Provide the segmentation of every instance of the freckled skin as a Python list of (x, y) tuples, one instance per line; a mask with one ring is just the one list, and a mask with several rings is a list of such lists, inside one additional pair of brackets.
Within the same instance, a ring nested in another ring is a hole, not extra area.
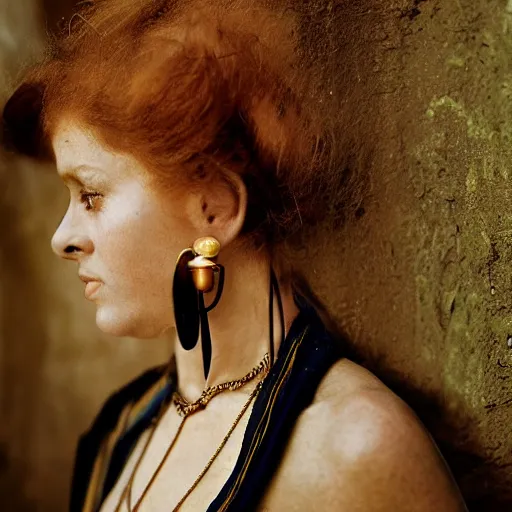
[(80, 198), (81, 185), (69, 179), (70, 205), (52, 240), (52, 247), (56, 253), (62, 255), (65, 247), (70, 244), (77, 246), (83, 250), (77, 258), (82, 272), (95, 274), (103, 283), (95, 299), (97, 307), (97, 324), (104, 332), (117, 336), (156, 337), (173, 325), (172, 297), (172, 277), (178, 253), (191, 242), (191, 231), (178, 194), (164, 201), (148, 174), (133, 157), (115, 155), (106, 150), (87, 132), (72, 127), (57, 132), (53, 142), (59, 171), (85, 164), (93, 168), (78, 173), (86, 190), (100, 193), (101, 197), (91, 198), (92, 209), (88, 210)]

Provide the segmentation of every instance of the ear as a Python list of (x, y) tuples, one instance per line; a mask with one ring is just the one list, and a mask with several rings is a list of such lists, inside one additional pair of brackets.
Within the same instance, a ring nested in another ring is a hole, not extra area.
[(240, 175), (232, 171), (224, 169), (208, 179), (203, 180), (197, 188), (197, 193), (190, 195), (189, 210), (190, 220), (200, 236), (213, 236), (218, 239), (223, 248), (237, 238), (241, 231), (245, 220), (247, 209), (247, 189)]

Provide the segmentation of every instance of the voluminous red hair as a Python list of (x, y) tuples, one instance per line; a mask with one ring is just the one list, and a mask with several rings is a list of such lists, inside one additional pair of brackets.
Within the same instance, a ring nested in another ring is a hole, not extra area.
[(53, 40), (45, 59), (31, 70), (4, 109), (4, 129), (9, 143), (22, 153), (42, 159), (53, 159), (51, 140), (60, 120), (70, 119), (92, 128), (96, 136), (113, 151), (131, 154), (165, 183), (202, 178), (208, 174), (230, 169), (240, 173), (248, 187), (249, 207), (244, 231), (271, 248), (305, 224), (317, 221), (329, 207), (328, 195), (336, 191), (338, 203), (350, 205), (354, 185), (347, 180), (336, 151), (334, 114), (328, 110), (329, 93), (313, 80), (312, 65), (305, 57), (301, 22), (290, 10), (245, 5), (242, 1), (128, 0), (96, 0), (82, 3), (82, 8), (71, 18), (65, 33)]

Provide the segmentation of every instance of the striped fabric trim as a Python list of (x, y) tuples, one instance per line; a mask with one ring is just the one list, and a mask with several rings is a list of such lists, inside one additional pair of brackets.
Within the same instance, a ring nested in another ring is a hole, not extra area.
[(118, 442), (121, 438), (144, 414), (151, 406), (153, 402), (159, 395), (169, 384), (169, 375), (165, 374), (143, 394), (141, 398), (135, 402), (128, 403), (122, 411), (116, 425), (112, 431), (105, 437), (94, 465), (86, 495), (82, 512), (96, 512), (100, 506), (104, 491), (105, 481), (113, 452)]
[(269, 426), (276, 399), (292, 370), (297, 352), (309, 328), (307, 327), (302, 333), (302, 335), (293, 341), (279, 374), (269, 394), (269, 398), (264, 412), (255, 431), (250, 448), (241, 470), (231, 488), (225, 500), (218, 510), (220, 512), (226, 511), (240, 488), (242, 484), (249, 466), (264, 437)]
[(167, 388), (169, 384), (169, 376), (166, 372), (137, 402), (132, 405), (128, 419), (125, 431), (130, 429), (151, 406), (155, 398)]
[(130, 403), (122, 412), (119, 417), (118, 423), (110, 435), (106, 437), (102, 444), (99, 455), (96, 460), (94, 466), (86, 496), (83, 512), (93, 512), (97, 509), (103, 488), (103, 483), (105, 479), (112, 452), (120, 435), (124, 432), (127, 420), (130, 410)]

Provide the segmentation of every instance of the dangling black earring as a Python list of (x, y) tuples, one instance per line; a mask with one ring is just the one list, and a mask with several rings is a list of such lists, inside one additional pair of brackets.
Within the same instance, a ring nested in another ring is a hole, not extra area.
[[(182, 251), (177, 262), (173, 282), (173, 295), (175, 319), (178, 337), (182, 346), (186, 350), (192, 350), (197, 344), (200, 327), (201, 333), (204, 375), (206, 380), (211, 364), (211, 338), (207, 314), (218, 304), (223, 290), (224, 278), (224, 267), (214, 262), (220, 250), (220, 244), (214, 237), (204, 237), (195, 241), (192, 248)], [(206, 308), (204, 300), (204, 293), (210, 292), (215, 287), (215, 274), (218, 274), (217, 293), (211, 305)]]
[(194, 348), (197, 343), (199, 332), (199, 320), (197, 291), (194, 284), (191, 273), (188, 268), (188, 263), (194, 259), (194, 252), (190, 249), (186, 249), (179, 255), (174, 274), (173, 283), (173, 298), (175, 322), (179, 340), (183, 348), (188, 351)]
[(274, 336), (274, 293), (277, 298), (280, 321), (281, 333), (281, 343), (284, 343), (285, 339), (284, 310), (283, 311), (282, 299), (277, 278), (272, 267), (270, 269), (270, 279), (269, 302), (269, 351), (271, 366), (274, 362), (275, 343)]

